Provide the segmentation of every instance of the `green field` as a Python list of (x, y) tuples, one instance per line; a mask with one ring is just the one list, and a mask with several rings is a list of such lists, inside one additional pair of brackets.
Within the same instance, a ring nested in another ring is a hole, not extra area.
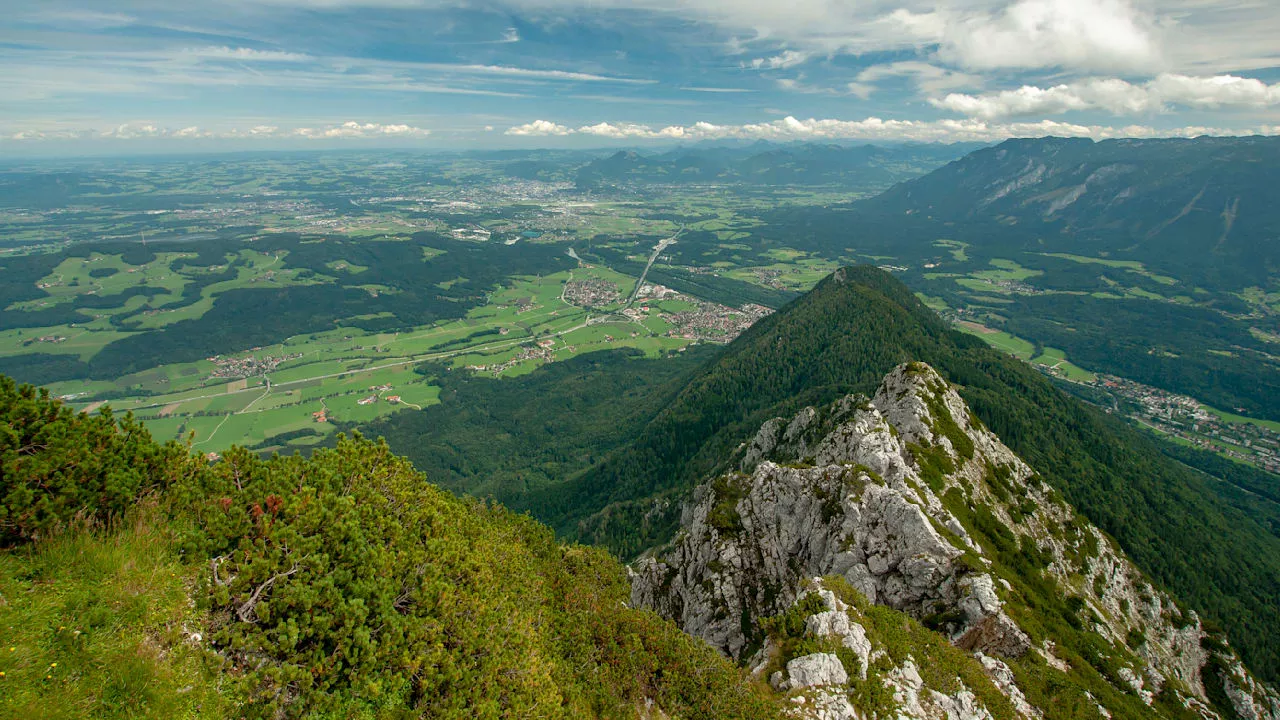
[(1005, 332), (970, 322), (956, 322), (957, 329), (980, 338), (993, 347), (1028, 362), (1048, 369), (1051, 373), (1074, 382), (1091, 382), (1096, 379), (1096, 375), (1069, 362), (1062, 350), (1046, 346), (1041, 353), (1033, 357), (1036, 345), (1028, 341)]
[(1229, 423), (1241, 423), (1254, 425), (1260, 427), (1266, 428), (1274, 432), (1280, 432), (1280, 422), (1257, 419), (1244, 416), (1225, 411), (1206, 405), (1201, 404), (1203, 409)]
[(807, 253), (783, 248), (769, 251), (768, 255), (779, 261), (770, 265), (738, 267), (735, 263), (723, 261), (712, 263), (712, 267), (722, 267), (729, 271), (724, 273), (729, 277), (750, 283), (772, 287), (778, 287), (801, 292), (810, 289), (819, 281), (839, 267), (840, 263), (812, 256)]
[(970, 245), (964, 242), (946, 239), (935, 240), (933, 245), (948, 250), (956, 262), (967, 262), (969, 258), (966, 252), (966, 248)]
[(962, 325), (961, 329), (980, 338), (995, 348), (1015, 356), (1026, 361), (1030, 361), (1034, 352), (1034, 345), (1027, 341), (1002, 331), (978, 330)]
[(1042, 354), (1030, 360), (1032, 362), (1059, 371), (1065, 378), (1074, 382), (1092, 382), (1096, 379), (1096, 375), (1081, 368), (1071, 363), (1067, 360), (1063, 351), (1053, 347), (1045, 347)]
[(1176, 285), (1178, 281), (1174, 278), (1149, 272), (1143, 263), (1135, 261), (1120, 260), (1083, 256), (1066, 253), (1039, 253), (1044, 256), (1068, 260), (1079, 263), (1103, 265), (1109, 267), (1122, 268), (1150, 278), (1155, 281), (1165, 285)]
[[(159, 439), (190, 439), (195, 450), (218, 451), (233, 443), (283, 448), (306, 447), (335, 432), (335, 423), (363, 423), (393, 412), (418, 410), (439, 402), (439, 387), (414, 370), (424, 362), (444, 362), (456, 372), (468, 372), (466, 366), (506, 366), (493, 372), (503, 378), (529, 373), (547, 362), (601, 349), (632, 347), (653, 358), (685, 347), (689, 340), (665, 336), (671, 326), (658, 315), (696, 309), (693, 302), (669, 299), (642, 304), (649, 312), (637, 321), (608, 321), (602, 316), (622, 307), (622, 300), (604, 308), (585, 309), (562, 300), (566, 281), (593, 278), (612, 283), (622, 299), (634, 288), (635, 278), (603, 267), (589, 267), (538, 277), (514, 278), (463, 318), (397, 332), (375, 333), (343, 328), (291, 337), (284, 342), (232, 357), (283, 358), (269, 373), (244, 379), (212, 377), (218, 366), (213, 360), (168, 365), (110, 381), (52, 383), (51, 391), (69, 397), (79, 409), (97, 409), (106, 397), (114, 410), (135, 412)], [(546, 357), (517, 358), (539, 340), (553, 342)], [(81, 346), (69, 339), (57, 345), (66, 353)]]

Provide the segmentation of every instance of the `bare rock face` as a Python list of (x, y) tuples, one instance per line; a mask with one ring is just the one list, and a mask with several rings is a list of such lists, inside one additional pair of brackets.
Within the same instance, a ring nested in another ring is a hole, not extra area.
[[(873, 402), (847, 397), (824, 414), (807, 408), (789, 422), (769, 421), (742, 454), (742, 472), (723, 476), (698, 490), (682, 537), (661, 557), (637, 562), (632, 600), (677, 620), (687, 630), (736, 657), (746, 644), (742, 618), (774, 616), (790, 605), (801, 578), (840, 574), (869, 599), (920, 618), (957, 612), (954, 632), (973, 648), (1004, 655), (1020, 655), (1029, 649), (1029, 640), (1005, 614), (991, 577), (959, 559), (978, 550), (964, 541), (968, 534), (924, 480), (909, 446), (927, 442), (951, 458), (961, 457), (949, 438), (930, 429), (929, 403), (940, 399), (947, 411), (969, 420), (964, 404), (931, 368), (905, 365), (887, 379)], [(999, 442), (985, 444), (990, 451), (1013, 457)]]
[(1264, 686), (1252, 678), (1236, 657), (1226, 658), (1219, 672), (1219, 678), (1237, 716), (1246, 720), (1280, 720), (1280, 697), (1271, 689)]
[(790, 660), (786, 666), (787, 682), (786, 687), (799, 689), (817, 686), (842, 686), (848, 682), (849, 677), (838, 657), (830, 653), (815, 653)]
[[(821, 600), (819, 610), (804, 618), (805, 638), (822, 639), (851, 651), (860, 671), (850, 669), (850, 657), (831, 652), (816, 652), (789, 659), (770, 678), (770, 684), (777, 691), (787, 693), (792, 704), (788, 713), (799, 720), (861, 720), (872, 717), (929, 720), (983, 720), (996, 717), (972, 689), (958, 679), (944, 693), (929, 685), (912, 655), (883, 671), (889, 653), (884, 645), (870, 636), (862, 623), (869, 621), (859, 610), (844, 603), (826, 585), (827, 579), (815, 578), (806, 582), (797, 603), (814, 596)], [(860, 694), (881, 698), (875, 707), (861, 707), (852, 700)], [(767, 645), (758, 653), (766, 658), (777, 655), (778, 648)], [(867, 671), (871, 663), (877, 663), (882, 670), (871, 677)], [(758, 676), (771, 662), (767, 659), (754, 672)], [(779, 658), (772, 657), (773, 664), (779, 664)]]
[[(636, 562), (632, 569), (632, 603), (653, 609), (732, 657), (743, 660), (761, 644), (758, 621), (783, 614), (809, 593), (822, 593), (826, 609), (804, 619), (804, 632), (852, 654), (843, 671), (849, 683), (864, 681), (877, 655), (864, 630), (830, 592), (813, 588), (814, 577), (839, 577), (869, 601), (915, 617), (976, 658), (1019, 716), (1038, 719), (1046, 711), (1029, 703), (1007, 663), (1033, 652), (1055, 673), (1072, 669), (1054, 655), (1049, 637), (1035, 646), (1006, 609), (1017, 594), (997, 573), (990, 535), (1000, 535), (1005, 548), (1044, 567), (1037, 571), (1080, 609), (1083, 624), (1131, 658), (1116, 686), (1150, 705), (1167, 685), (1186, 706), (1207, 717), (1205, 667), (1227, 668), (1218, 679), (1240, 718), (1280, 720), (1280, 696), (1251, 678), (1229, 650), (1212, 665), (1198, 617), (1182, 611), (1138, 571), (1109, 539), (1077, 514), (971, 413), (957, 392), (932, 367), (910, 362), (889, 373), (872, 399), (850, 395), (822, 409), (806, 408), (790, 419), (771, 419), (732, 458), (736, 469), (699, 486), (685, 510), (681, 530), (670, 545)], [(942, 693), (914, 682), (919, 675), (909, 663), (895, 666), (889, 676), (903, 717), (984, 718), (991, 714), (962, 692)], [(842, 685), (826, 652), (793, 659), (774, 675), (781, 689)], [(861, 717), (843, 713), (850, 698), (836, 691), (806, 695), (796, 706), (804, 717)], [(752, 662), (760, 670), (769, 664), (767, 645)]]

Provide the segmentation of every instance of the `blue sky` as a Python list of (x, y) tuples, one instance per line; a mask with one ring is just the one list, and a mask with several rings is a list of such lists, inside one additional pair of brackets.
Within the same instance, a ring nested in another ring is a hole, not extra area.
[(1014, 135), (1086, 135), (1094, 137), (1280, 132), (1280, 4), (1272, 0), (959, 0), (939, 3), (910, 0), (518, 0), (491, 2), (416, 0), (27, 1), (0, 0), (0, 153), (65, 150), (224, 149), (353, 146), (510, 147), (637, 145), (706, 139), (925, 141), (994, 140)]

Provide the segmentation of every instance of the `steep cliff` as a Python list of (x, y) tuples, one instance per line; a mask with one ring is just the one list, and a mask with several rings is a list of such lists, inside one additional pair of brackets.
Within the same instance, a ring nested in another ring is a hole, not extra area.
[[(789, 420), (771, 419), (735, 454), (736, 469), (698, 487), (671, 544), (634, 564), (632, 603), (652, 608), (768, 677), (776, 689), (807, 699), (794, 707), (814, 717), (881, 717), (891, 709), (905, 717), (1036, 717), (1052, 708), (1051, 717), (1227, 716), (1280, 719), (1280, 696), (1253, 680), (1224, 641), (1207, 633), (1196, 614), (1183, 610), (1127, 560), (1113, 541), (1079, 515), (973, 415), (959, 395), (930, 365), (909, 362), (892, 370), (871, 399), (850, 395), (822, 409), (805, 408)], [(945, 662), (921, 656), (930, 630), (958, 653)], [(938, 675), (939, 662), (956, 670)]]

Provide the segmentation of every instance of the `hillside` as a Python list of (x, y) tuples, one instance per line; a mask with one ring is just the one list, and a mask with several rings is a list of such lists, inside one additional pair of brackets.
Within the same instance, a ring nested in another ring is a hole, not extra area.
[(1280, 303), (1277, 198), (1277, 138), (1259, 137), (1092, 141), (1049, 137), (1012, 140), (973, 152), (922, 177), (903, 182), (875, 197), (822, 208), (777, 207), (761, 211), (757, 235), (762, 242), (789, 242), (826, 258), (847, 258), (895, 268), (895, 274), (949, 319), (966, 321), (975, 332), (1014, 336), (1002, 339), (1029, 359), (1060, 354), (1087, 372), (1106, 373), (1193, 398), (1214, 407), (1262, 419), (1280, 420)]
[[(848, 719), (906, 714), (912, 717), (1008, 718), (1280, 717), (1280, 695), (1255, 682), (1231, 651), (1134, 567), (1110, 539), (1069, 507), (1038, 475), (977, 420), (954, 389), (931, 366), (907, 362), (887, 375), (872, 397), (854, 395), (764, 423), (750, 443), (735, 453), (734, 468), (699, 485), (675, 542), (636, 563), (632, 601), (653, 608), (753, 668), (753, 673), (797, 699), (803, 717)], [(954, 646), (929, 645), (930, 630)], [(884, 608), (904, 613), (921, 624), (889, 616)]]
[(715, 652), (651, 613), (627, 609), (628, 587), (622, 565), (600, 550), (558, 544), (548, 529), (493, 505), (458, 499), (433, 486), (383, 444), (349, 438), (307, 460), (298, 457), (264, 460), (237, 448), (213, 464), (175, 444), (159, 447), (135, 421), (74, 413), (47, 395), (0, 377), (0, 490), (3, 494), (0, 625), (9, 629), (0, 656), (0, 716), (17, 718), (452, 717), (628, 718), (654, 711), (689, 717), (776, 718), (775, 706)]
[(1006, 141), (995, 147), (980, 149), (922, 178), (908, 181), (863, 204), (863, 210), (890, 215), (911, 215), (951, 224), (976, 223), (961, 239), (980, 236), (982, 227), (1004, 227), (993, 241), (1037, 252), (1060, 252), (1137, 262), (1174, 277), (1238, 290), (1250, 286), (1266, 286), (1280, 269), (1280, 249), (1274, 241), (1280, 234), (1280, 213), (1274, 200), (1274, 189), (1280, 177), (1280, 139), (1270, 137), (1206, 138), (1103, 141), (1055, 138)]
[(1280, 539), (1219, 499), (1202, 475), (1165, 456), (1146, 435), (1058, 391), (1043, 375), (974, 337), (952, 330), (889, 274), (868, 266), (839, 270), (807, 294), (756, 325), (705, 366), (633, 440), (578, 477), (508, 501), (578, 538), (609, 546), (627, 558), (670, 538), (676, 527), (681, 499), (703, 478), (726, 467), (726, 459), (769, 418), (793, 415), (805, 406), (822, 406), (851, 393), (872, 394), (886, 373), (903, 362), (927, 362), (955, 384), (973, 412), (1084, 516), (1114, 538), (1140, 568), (1194, 609), (1225, 628), (1249, 665), (1268, 679), (1280, 672), (1277, 637), (1280, 609), (1264, 588), (1280, 587)]

